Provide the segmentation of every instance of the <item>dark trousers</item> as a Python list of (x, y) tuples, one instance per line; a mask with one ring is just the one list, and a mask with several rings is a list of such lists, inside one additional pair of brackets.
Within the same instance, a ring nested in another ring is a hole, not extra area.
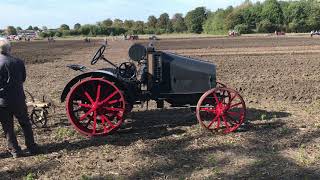
[(27, 148), (31, 148), (35, 145), (33, 132), (32, 127), (32, 126), (29, 119), (26, 105), (24, 103), (24, 105), (5, 107), (6, 108), (0, 107), (0, 121), (2, 125), (5, 136), (7, 140), (9, 150), (21, 150), (20, 146), (18, 144), (15, 132), (14, 131), (14, 119), (13, 117), (15, 116), (19, 123), (23, 131), (25, 138), (25, 143), (27, 147)]

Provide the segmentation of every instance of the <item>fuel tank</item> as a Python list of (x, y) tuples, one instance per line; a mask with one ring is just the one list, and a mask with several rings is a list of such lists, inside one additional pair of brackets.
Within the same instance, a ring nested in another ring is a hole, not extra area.
[(159, 57), (161, 61), (162, 67), (162, 80), (159, 86), (161, 93), (178, 94), (194, 94), (203, 93), (212, 88), (216, 87), (216, 65), (196, 59), (175, 54), (166, 52), (162, 52)]

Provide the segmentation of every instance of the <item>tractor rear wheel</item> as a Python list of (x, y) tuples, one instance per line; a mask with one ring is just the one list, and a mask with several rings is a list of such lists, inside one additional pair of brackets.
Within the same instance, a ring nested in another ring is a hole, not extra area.
[(66, 108), (68, 117), (73, 126), (81, 133), (88, 136), (104, 136), (109, 134), (115, 131), (120, 127), (124, 120), (125, 108), (125, 100), (121, 90), (117, 87), (116, 87), (114, 83), (108, 80), (101, 78), (89, 78), (80, 81), (75, 85), (73, 87), (68, 94), (66, 104)]
[(196, 110), (196, 115), (199, 122), (201, 126), (210, 131), (222, 132), (226, 134), (237, 130), (243, 123), (245, 119), (246, 113), (246, 107), (245, 103), (243, 99), (239, 94), (239, 93), (232, 89), (223, 87), (219, 88), (212, 89), (208, 91), (204, 94), (202, 96), (198, 102)]

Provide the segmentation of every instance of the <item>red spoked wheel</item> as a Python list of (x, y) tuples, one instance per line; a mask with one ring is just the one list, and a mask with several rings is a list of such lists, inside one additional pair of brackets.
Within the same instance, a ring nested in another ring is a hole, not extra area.
[(116, 130), (120, 127), (123, 122), (124, 118), (125, 108), (125, 101), (124, 97), (122, 93), (114, 84), (114, 83), (102, 78), (89, 78), (81, 81), (74, 86), (68, 94), (66, 104), (67, 114), (70, 121), (79, 132), (85, 135), (90, 136), (100, 136), (107, 135)]
[(202, 96), (198, 102), (196, 110), (196, 115), (199, 122), (201, 126), (211, 131), (222, 132), (226, 134), (237, 130), (244, 121), (246, 114), (246, 108), (245, 103), (243, 99), (239, 94), (239, 93), (234, 90), (227, 88), (216, 88), (208, 91), (204, 94)]

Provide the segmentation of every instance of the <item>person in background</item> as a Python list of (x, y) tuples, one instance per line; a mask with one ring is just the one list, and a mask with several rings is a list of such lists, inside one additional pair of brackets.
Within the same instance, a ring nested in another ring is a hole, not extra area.
[(23, 131), (25, 138), (25, 143), (28, 150), (31, 155), (39, 153), (39, 147), (35, 142), (32, 127), (28, 115), (27, 108), (24, 91), (23, 84), (26, 79), (26, 71), (25, 66), (23, 61), (10, 55), (11, 51), (11, 46), (9, 41), (0, 37), (0, 120), (5, 136), (7, 140), (7, 146), (8, 150), (14, 158), (18, 157), (23, 156), (21, 148), (18, 144), (16, 136), (14, 130), (14, 116), (16, 117)]

